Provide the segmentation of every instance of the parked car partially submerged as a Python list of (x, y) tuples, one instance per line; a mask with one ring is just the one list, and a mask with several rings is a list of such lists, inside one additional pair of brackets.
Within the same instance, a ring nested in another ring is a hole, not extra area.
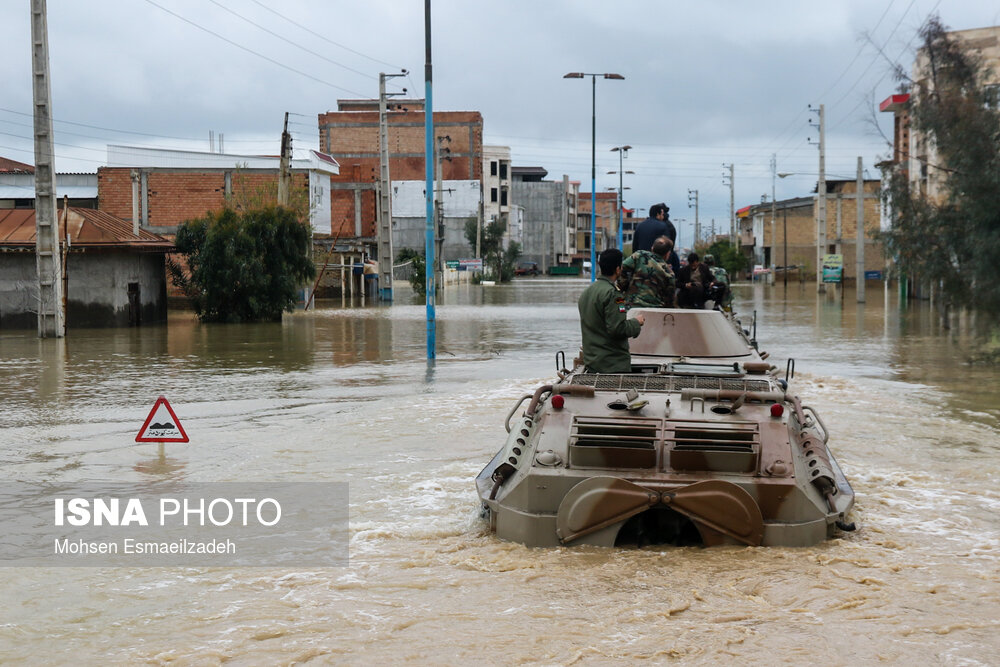
[[(557, 354), (558, 380), (522, 397), (507, 416), (507, 441), (475, 480), (490, 528), (501, 538), (534, 546), (638, 544), (808, 546), (855, 527), (845, 519), (854, 502), (854, 493), (827, 444), (830, 434), (816, 412), (787, 390), (795, 368), (790, 362), (783, 380), (732, 314), (705, 310), (632, 309), (630, 316), (643, 311), (646, 320), (640, 335), (631, 342), (631, 373), (590, 373), (578, 358), (572, 370), (562, 368)], [(514, 414), (530, 398), (527, 408), (519, 418)]]
[(522, 275), (531, 275), (533, 276), (540, 275), (541, 272), (536, 262), (526, 261), (524, 262), (520, 262), (515, 269), (515, 275), (521, 276)]

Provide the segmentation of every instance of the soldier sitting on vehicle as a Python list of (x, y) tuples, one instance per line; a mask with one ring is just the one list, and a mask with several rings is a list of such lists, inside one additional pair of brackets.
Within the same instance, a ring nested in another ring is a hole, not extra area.
[(673, 242), (665, 235), (657, 238), (653, 243), (652, 251), (639, 250), (623, 261), (621, 276), (618, 281), (619, 288), (625, 293), (627, 307), (674, 307), (675, 277), (666, 259), (673, 248)]
[(713, 275), (713, 280), (709, 287), (706, 299), (714, 301), (714, 309), (719, 310), (724, 310), (728, 312), (732, 310), (732, 295), (729, 284), (728, 272), (723, 267), (715, 265), (714, 255), (706, 254), (703, 259), (704, 263), (709, 269)]
[(697, 254), (693, 252), (687, 256), (688, 263), (682, 267), (678, 276), (678, 284), (680, 289), (678, 295), (678, 300), (680, 308), (691, 308), (700, 309), (704, 308), (707, 288), (713, 281), (713, 276), (709, 268), (700, 262)]

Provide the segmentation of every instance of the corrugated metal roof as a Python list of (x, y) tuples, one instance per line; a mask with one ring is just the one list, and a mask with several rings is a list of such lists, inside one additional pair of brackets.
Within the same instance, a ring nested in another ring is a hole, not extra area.
[[(74, 199), (97, 199), (98, 195), (98, 190), (97, 186), (82, 186), (64, 185), (62, 186), (57, 186), (57, 198), (60, 199), (64, 196)], [(0, 183), (0, 199), (33, 199), (35, 196), (34, 188), (18, 185), (12, 185)]]
[[(229, 169), (239, 168), (254, 169), (279, 169), (280, 158), (276, 156), (242, 155), (198, 152), (194, 151), (161, 149), (115, 145), (108, 145), (108, 167), (154, 168)], [(291, 169), (304, 171), (315, 170), (332, 174), (339, 174), (339, 165), (335, 159), (329, 155), (310, 150), (308, 158), (291, 160)]]
[[(118, 247), (169, 252), (173, 250), (173, 245), (169, 240), (145, 230), (140, 230), (138, 236), (133, 235), (131, 223), (99, 210), (70, 207), (65, 224), (61, 210), (59, 214), (59, 240), (65, 239), (68, 226), (70, 246), (110, 248)], [(0, 247), (19, 247), (34, 246), (36, 234), (35, 209), (0, 209)]]

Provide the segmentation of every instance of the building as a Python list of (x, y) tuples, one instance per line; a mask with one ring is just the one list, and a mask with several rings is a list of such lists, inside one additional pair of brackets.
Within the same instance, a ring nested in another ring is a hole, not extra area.
[(579, 183), (570, 181), (566, 175), (559, 181), (544, 180), (548, 172), (542, 167), (515, 167), (511, 168), (511, 205), (521, 211), (522, 258), (526, 261), (535, 261), (544, 272), (551, 266), (569, 266), (575, 262), (579, 264), (576, 241), (576, 224), (578, 212)]
[[(65, 314), (67, 328), (147, 325), (164, 322), (167, 314), (165, 255), (173, 250), (172, 242), (145, 230), (136, 231), (131, 223), (101, 211), (84, 208), (72, 208), (59, 211), (59, 236), (64, 259)], [(0, 209), (0, 329), (35, 328), (37, 323), (38, 282), (35, 249), (35, 209)]]
[[(268, 200), (274, 202), (280, 161), (278, 157), (255, 156), (158, 149), (110, 145), (108, 149), (108, 166), (99, 168), (97, 175), (97, 196), (100, 209), (130, 222), (135, 218), (141, 228), (160, 234), (172, 235), (181, 223), (204, 216), (207, 212), (221, 209), (228, 200), (237, 204)], [(310, 150), (308, 158), (291, 160), (293, 197), (300, 196), (308, 202), (310, 224), (315, 235), (331, 235), (330, 179), (339, 173), (339, 164), (329, 156)]]
[[(330, 155), (341, 165), (341, 173), (332, 180), (332, 234), (344, 237), (355, 237), (373, 244), (377, 236), (376, 220), (378, 213), (377, 188), (380, 176), (379, 133), (379, 101), (375, 100), (338, 100), (338, 110), (318, 115), (318, 125), (321, 151)], [(482, 114), (471, 111), (434, 111), (435, 148), (440, 158), (440, 178), (448, 184), (445, 190), (457, 190), (464, 201), (470, 182), (482, 189), (484, 152)], [(394, 189), (392, 197), (394, 203), (400, 192), (410, 193), (419, 187), (422, 193), (425, 182), (425, 105), (423, 99), (393, 99), (387, 115), (387, 135), (390, 180)], [(393, 214), (393, 252), (405, 247), (421, 250), (424, 246), (425, 208), (419, 217)], [(468, 258), (473, 251), (465, 239), (463, 219), (446, 220), (443, 240), (444, 259)], [(474, 214), (478, 220), (481, 194), (477, 194)], [(466, 211), (463, 203), (458, 208)], [(399, 182), (412, 182), (404, 186)]]
[(507, 224), (507, 230), (504, 237), (507, 242), (521, 242), (515, 225), (516, 221), (511, 219), (510, 193), (511, 185), (511, 152), (508, 146), (483, 146), (483, 211), (482, 218), (484, 226), (495, 220), (504, 220)]
[[(818, 207), (818, 198), (814, 195), (775, 202), (774, 209), (769, 202), (744, 207), (736, 211), (741, 249), (751, 266), (774, 267), (797, 267), (800, 277), (805, 280), (815, 280)], [(827, 180), (827, 247), (824, 254), (839, 254), (843, 256), (846, 279), (856, 279), (857, 215), (856, 199), (857, 180)], [(881, 243), (873, 239), (881, 223), (880, 180), (865, 180), (863, 190), (863, 222), (865, 230), (865, 270), (882, 270), (885, 264)]]
[[(913, 64), (911, 77), (912, 83), (911, 89), (907, 92), (890, 95), (880, 105), (880, 111), (894, 113), (894, 140), (892, 166), (905, 171), (912, 187), (934, 199), (941, 199), (946, 173), (937, 167), (936, 151), (933, 143), (916, 131), (910, 131), (910, 117), (909, 106), (912, 95), (927, 94), (932, 84), (928, 54), (921, 48)], [(983, 85), (992, 92), (993, 104), (1000, 104), (1000, 26), (948, 32), (948, 36), (977, 55), (981, 59), (985, 76)]]
[[(596, 196), (596, 213), (595, 224), (597, 235), (596, 249), (597, 253), (617, 245), (618, 205), (618, 197), (617, 192), (598, 192)], [(577, 213), (577, 251), (575, 260), (590, 262), (591, 204), (591, 192), (580, 192), (578, 196)]]
[[(0, 209), (33, 209), (35, 205), (35, 179), (33, 166), (0, 157)], [(56, 174), (56, 195), (61, 200), (66, 196), (71, 207), (97, 208), (97, 173), (70, 173), (68, 174)]]

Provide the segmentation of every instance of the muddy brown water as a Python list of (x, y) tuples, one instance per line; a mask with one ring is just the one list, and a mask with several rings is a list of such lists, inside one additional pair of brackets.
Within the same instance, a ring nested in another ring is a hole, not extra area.
[[(0, 589), (0, 663), (345, 664), (634, 664), (751, 662), (762, 664), (997, 664), (1000, 633), (1000, 371), (965, 363), (977, 339), (975, 322), (960, 317), (947, 331), (925, 303), (902, 310), (878, 288), (859, 306), (852, 293), (817, 296), (811, 288), (740, 286), (736, 305), (746, 325), (756, 309), (760, 344), (780, 367), (796, 359), (795, 391), (820, 412), (833, 434), (830, 445), (857, 492), (856, 532), (811, 548), (531, 549), (493, 539), (480, 518), (472, 479), (504, 441), (503, 418), (518, 396), (553, 378), (558, 349), (572, 357), (580, 342), (575, 301), (585, 282), (534, 277), (506, 286), (452, 288), (438, 307), (439, 358), (431, 369), (425, 362), (424, 309), (403, 289), (394, 306), (344, 310), (337, 302), (287, 316), (279, 325), (201, 326), (187, 313), (172, 313), (168, 327), (135, 330), (73, 331), (64, 341), (38, 340), (29, 332), (0, 332), (0, 460), (6, 480), (69, 485), (86, 482), (330, 480), (350, 483), (350, 566), (330, 569), (226, 568), (4, 568)], [(155, 445), (135, 445), (134, 435), (158, 394), (168, 395), (193, 442), (167, 446), (167, 460), (159, 462)]]

